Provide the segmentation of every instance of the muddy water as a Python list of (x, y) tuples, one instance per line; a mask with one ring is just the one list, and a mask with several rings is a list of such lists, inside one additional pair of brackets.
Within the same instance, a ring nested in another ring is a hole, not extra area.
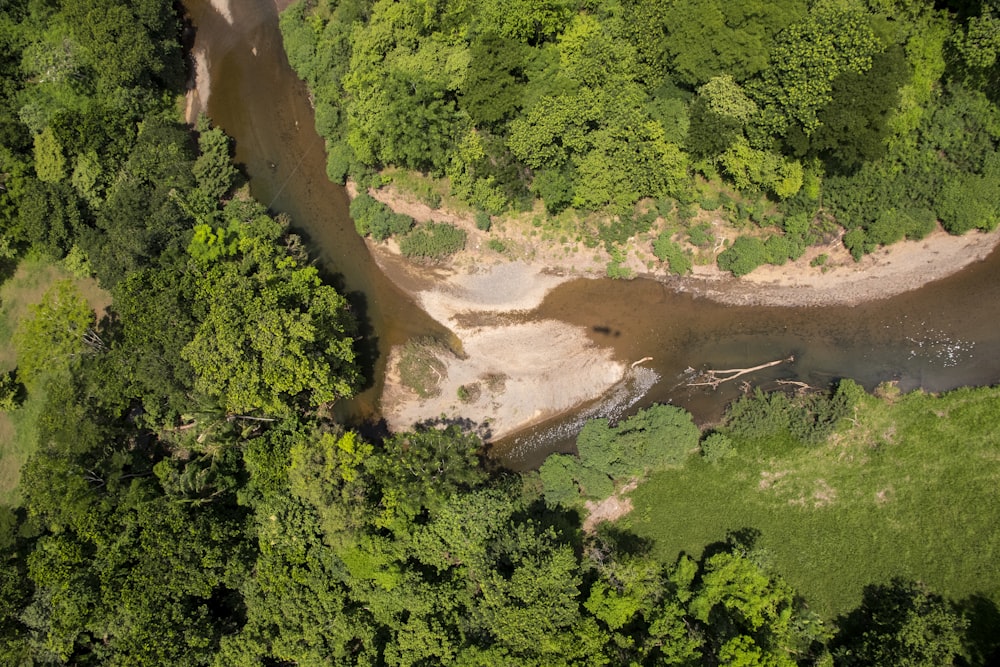
[[(783, 378), (824, 386), (840, 377), (853, 377), (870, 388), (885, 380), (896, 380), (904, 390), (923, 387), (934, 392), (964, 385), (996, 384), (1000, 376), (1000, 256), (996, 254), (950, 278), (898, 297), (855, 307), (817, 308), (729, 307), (675, 292), (656, 282), (573, 281), (553, 290), (534, 317), (556, 319), (587, 328), (596, 344), (612, 346), (625, 362), (653, 357), (630, 373), (628, 380), (600, 401), (494, 445), (493, 455), (516, 469), (537, 465), (548, 452), (571, 448), (573, 435), (587, 416), (618, 416), (652, 402), (672, 402), (691, 410), (699, 421), (712, 421), (740, 390), (739, 382), (724, 384), (716, 390), (688, 387), (689, 369), (746, 367), (794, 355), (794, 360), (748, 377), (756, 384), (774, 384)], [(358, 399), (342, 406), (344, 418), (359, 419), (375, 417), (387, 349), (415, 335), (447, 335), (380, 272), (349, 220), (345, 191), (326, 180), (323, 141), (316, 134), (306, 91), (288, 65), (281, 46), (273, 0), (235, 0), (232, 27), (204, 0), (188, 0), (186, 5), (198, 30), (195, 45), (207, 49), (212, 91), (207, 110), (212, 120), (236, 138), (237, 159), (245, 165), (254, 195), (276, 211), (287, 212), (310, 240), (327, 268), (337, 274), (365, 324), (373, 385)]]
[(1000, 253), (996, 252), (987, 259), (953, 276), (897, 297), (852, 307), (775, 308), (727, 306), (675, 292), (655, 282), (572, 281), (554, 290), (539, 310), (539, 316), (556, 318), (588, 328), (595, 342), (613, 346), (622, 360), (650, 358), (619, 391), (577, 413), (542, 425), (496, 444), (495, 454), (515, 468), (537, 466), (547, 452), (572, 448), (571, 434), (581, 426), (581, 417), (598, 416), (617, 417), (631, 409), (657, 402), (670, 402), (685, 407), (702, 423), (718, 419), (725, 405), (741, 392), (740, 379), (715, 389), (689, 386), (691, 369), (744, 368), (792, 356), (795, 360), (744, 377), (756, 386), (775, 387), (785, 378), (823, 387), (842, 377), (852, 377), (870, 389), (884, 381), (896, 381), (904, 391), (920, 387), (936, 392), (961, 386), (996, 384), (1000, 377)]
[(314, 254), (328, 270), (336, 274), (333, 282), (346, 293), (363, 324), (365, 375), (375, 379), (357, 399), (338, 405), (342, 417), (355, 420), (375, 418), (388, 348), (417, 335), (445, 336), (447, 332), (413, 304), (412, 300), (380, 273), (347, 213), (349, 201), (344, 189), (326, 179), (324, 141), (315, 131), (313, 113), (305, 86), (292, 71), (282, 48), (274, 0), (234, 0), (230, 3), (231, 25), (205, 0), (186, 0), (185, 5), (196, 30), (195, 49), (206, 48), (211, 87), (206, 114), (235, 140), (236, 158), (249, 177), (253, 196), (274, 211), (289, 214), (297, 231), (307, 239)]

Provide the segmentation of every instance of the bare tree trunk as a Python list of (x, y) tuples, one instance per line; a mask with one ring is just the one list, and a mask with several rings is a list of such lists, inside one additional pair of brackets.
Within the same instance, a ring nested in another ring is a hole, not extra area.
[(688, 386), (709, 386), (716, 389), (720, 384), (730, 381), (747, 374), (785, 363), (789, 363), (794, 361), (794, 355), (787, 358), (773, 361), (747, 368), (739, 368), (719, 370), (707, 370), (700, 373), (688, 383)]

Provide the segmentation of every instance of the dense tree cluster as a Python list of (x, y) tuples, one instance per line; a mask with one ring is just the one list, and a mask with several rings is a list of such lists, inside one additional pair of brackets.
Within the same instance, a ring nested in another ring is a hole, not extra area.
[(368, 0), (321, 0), (295, 3), (280, 19), (291, 63), (314, 91), (318, 129), (327, 139), (329, 176), (340, 181), (350, 173), (366, 184), (372, 171), (392, 165), (448, 178), (453, 193), (491, 215), (525, 207), (537, 196), (553, 214), (570, 206), (628, 216), (640, 199), (691, 201), (696, 177), (722, 178), (748, 198), (767, 196), (778, 204), (778, 217), (806, 216), (802, 231), (778, 230), (790, 252), (742, 246), (730, 252), (723, 266), (738, 274), (766, 261), (781, 263), (821, 236), (810, 224), (831, 213), (845, 231), (844, 242), (856, 258), (880, 245), (927, 234), (938, 220), (951, 232), (994, 228), (1000, 220), (999, 192), (1000, 10), (990, 2), (946, 3), (802, 0), (717, 2), (713, 0), (595, 0), (581, 4), (555, 0), (537, 3)]

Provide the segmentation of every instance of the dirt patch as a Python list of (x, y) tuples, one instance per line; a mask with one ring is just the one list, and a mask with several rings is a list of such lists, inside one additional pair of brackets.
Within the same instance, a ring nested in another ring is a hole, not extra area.
[(588, 514), (583, 523), (583, 531), (592, 533), (598, 524), (605, 521), (613, 522), (632, 511), (633, 507), (632, 499), (624, 496), (634, 490), (638, 484), (638, 480), (633, 479), (623, 487), (607, 498), (599, 502), (589, 501), (584, 504)]
[[(421, 397), (400, 382), (400, 349), (392, 351), (382, 399), (382, 412), (392, 429), (404, 430), (422, 422), (443, 421), (461, 423), (477, 429), (486, 439), (499, 438), (600, 396), (624, 376), (624, 365), (612, 358), (610, 350), (597, 348), (582, 330), (555, 321), (541, 321), (517, 325), (454, 331), (462, 342), (463, 356), (440, 354), (436, 359), (443, 368), (436, 395)], [(480, 382), (481, 389), (477, 394), (467, 390)]]
[(789, 471), (774, 472), (762, 471), (761, 473), (761, 479), (758, 484), (758, 488), (761, 490), (766, 490), (772, 488), (779, 480), (787, 475)]

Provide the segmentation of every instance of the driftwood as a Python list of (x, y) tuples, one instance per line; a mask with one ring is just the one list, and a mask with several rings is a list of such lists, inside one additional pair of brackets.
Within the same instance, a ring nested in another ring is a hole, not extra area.
[(796, 387), (798, 392), (803, 393), (817, 390), (817, 388), (804, 382), (786, 379), (777, 380), (777, 384), (784, 386), (792, 386)]
[(654, 357), (647, 356), (636, 361), (631, 364), (630, 368), (634, 369), (636, 367), (648, 361), (652, 361)]
[(708, 386), (714, 389), (723, 383), (730, 381), (747, 374), (785, 363), (789, 363), (794, 361), (794, 355), (787, 358), (773, 361), (747, 368), (739, 368), (719, 370), (707, 370), (702, 372), (692, 381), (688, 383), (688, 386)]

